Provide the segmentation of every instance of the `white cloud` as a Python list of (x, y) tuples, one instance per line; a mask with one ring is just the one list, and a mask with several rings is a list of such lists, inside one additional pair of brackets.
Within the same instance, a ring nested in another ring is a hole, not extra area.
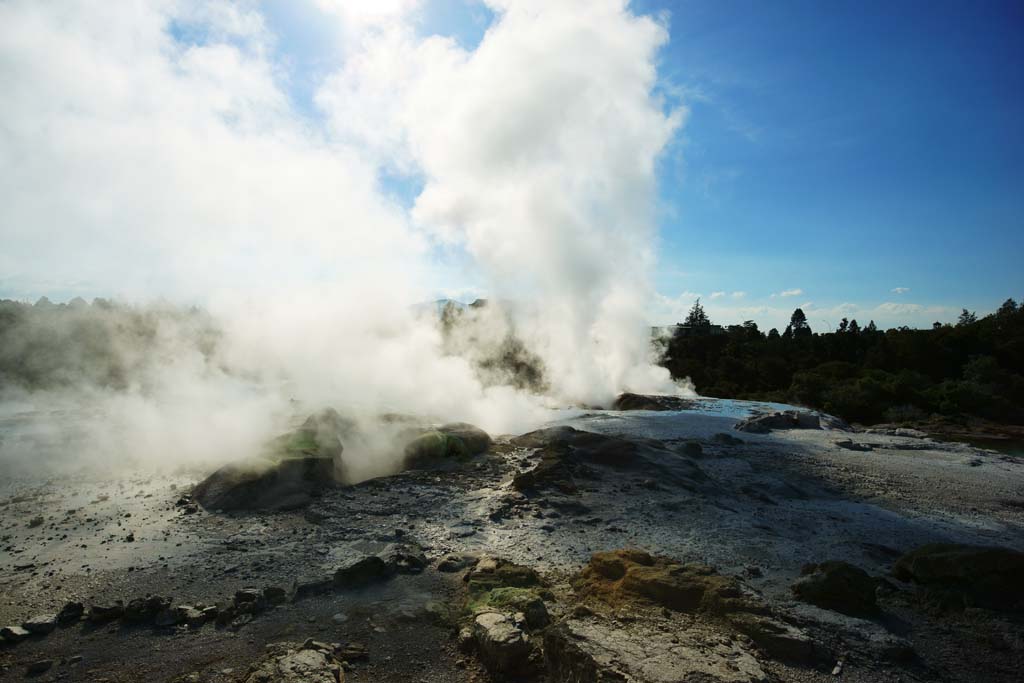
[[(485, 392), (455, 360), (430, 355), (436, 339), (421, 331), (383, 345), (376, 331), (399, 329), (405, 306), (438, 289), (430, 280), (430, 249), (441, 240), (470, 255), (491, 294), (541, 301), (543, 314), (523, 324), (548, 365), (558, 397), (595, 403), (622, 389), (673, 389), (665, 370), (650, 365), (644, 306), (650, 295), (656, 158), (682, 124), (683, 111), (666, 112), (656, 95), (656, 53), (669, 37), (661, 22), (632, 14), (621, 0), (493, 3), (497, 19), (472, 52), (443, 37), (419, 38), (413, 26), (419, 3), (394, 0), (373, 3), (320, 1), (320, 6), (338, 18), (346, 37), (344, 60), (315, 96), (327, 125), (297, 112), (287, 92), (284, 69), (272, 60), (274, 36), (253, 4), (187, 0), (136, 4), (13, 0), (0, 3), (0, 80), (5, 86), (0, 118), (0, 238), (0, 271), (21, 281), (73, 281), (97, 295), (206, 301), (233, 311), (248, 297), (267, 310), (247, 309), (246, 335), (260, 340), (262, 351), (324, 392), (336, 386), (398, 409), (418, 394), (438, 409), (476, 410)], [(381, 169), (416, 174), (426, 184), (411, 213), (380, 190)], [(176, 41), (171, 26), (195, 23), (198, 42)]]
[(712, 292), (710, 295), (710, 299), (717, 299), (723, 297), (725, 297), (727, 293), (723, 291), (715, 291), (717, 292)]
[(910, 291), (910, 288), (904, 287), (896, 287), (891, 290), (891, 292), (896, 294), (901, 295)]
[(733, 291), (731, 295), (734, 299), (738, 299), (743, 298), (747, 295), (747, 293), (743, 291)]
[(802, 289), (798, 288), (793, 289), (785, 290), (779, 293), (778, 296), (785, 297), (789, 297), (802, 295), (804, 293)]

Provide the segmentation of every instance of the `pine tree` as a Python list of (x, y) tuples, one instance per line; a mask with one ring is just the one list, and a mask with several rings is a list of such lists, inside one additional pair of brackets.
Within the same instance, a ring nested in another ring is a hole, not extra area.
[(711, 322), (700, 303), (700, 299), (698, 298), (685, 319), (684, 324), (694, 329), (705, 329), (710, 328)]

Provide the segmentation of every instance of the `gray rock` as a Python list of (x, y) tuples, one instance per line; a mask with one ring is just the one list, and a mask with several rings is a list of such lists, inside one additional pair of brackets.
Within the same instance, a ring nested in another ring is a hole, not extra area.
[(473, 623), (473, 638), (481, 661), (490, 671), (507, 675), (522, 672), (526, 666), (531, 649), (530, 643), (525, 633), (518, 627), (510, 614), (495, 612), (487, 612), (476, 616)]
[(754, 656), (735, 640), (725, 637), (709, 638), (706, 630), (665, 630), (662, 625), (640, 621), (626, 625), (595, 618), (566, 620), (548, 629), (544, 637), (544, 660), (550, 679), (556, 681), (586, 681), (590, 683), (620, 683), (624, 681), (642, 681), (646, 683), (760, 683), (767, 680), (767, 676)]
[(176, 624), (186, 624), (193, 627), (202, 625), (207, 619), (204, 612), (191, 605), (180, 605), (172, 608), (174, 619)]
[(263, 589), (263, 597), (267, 603), (273, 605), (282, 604), (288, 601), (289, 597), (289, 592), (284, 588), (280, 586), (271, 586)]
[(77, 621), (81, 618), (85, 611), (84, 603), (72, 601), (65, 604), (57, 616), (58, 623), (63, 625)]
[(792, 663), (807, 665), (828, 659), (829, 654), (825, 648), (816, 644), (807, 633), (791, 625), (768, 616), (741, 612), (729, 614), (727, 618), (730, 624), (737, 630), (746, 635), (764, 652), (772, 658)]
[(844, 439), (846, 440), (837, 441), (835, 446), (848, 450), (865, 452), (872, 451), (873, 447), (869, 444), (855, 442), (850, 439)]
[(0, 636), (7, 642), (11, 643), (20, 641), (30, 636), (30, 632), (26, 629), (20, 626), (9, 626), (0, 628)]
[(793, 593), (799, 599), (817, 606), (854, 616), (871, 615), (877, 611), (876, 597), (877, 579), (873, 578), (861, 569), (843, 561), (831, 561), (823, 563), (807, 565), (802, 570), (803, 575), (792, 586)]
[(121, 601), (117, 601), (108, 605), (96, 605), (90, 606), (88, 614), (88, 619), (93, 622), (98, 623), (109, 621), (121, 618), (124, 613), (124, 606)]
[(139, 622), (152, 620), (164, 610), (169, 609), (171, 605), (171, 599), (159, 596), (148, 596), (145, 598), (139, 598), (131, 600), (125, 607), (124, 614), (124, 619), (127, 621)]
[(44, 635), (53, 631), (57, 625), (57, 614), (45, 614), (43, 615), (38, 615), (28, 620), (21, 625), (24, 629), (33, 634), (39, 634)]

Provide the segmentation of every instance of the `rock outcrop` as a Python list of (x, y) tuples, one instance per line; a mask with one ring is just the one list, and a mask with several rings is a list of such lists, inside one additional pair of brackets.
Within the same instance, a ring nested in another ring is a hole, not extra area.
[(617, 397), (612, 406), (612, 410), (629, 411), (640, 410), (663, 411), (675, 411), (686, 410), (692, 406), (692, 401), (682, 397), (667, 395), (646, 395), (630, 393), (623, 393)]
[(548, 629), (544, 638), (545, 665), (552, 681), (584, 681), (596, 683), (620, 683), (627, 681), (650, 683), (687, 683), (691, 681), (706, 683), (760, 683), (768, 678), (754, 655), (737, 642), (699, 629), (667, 629), (660, 623), (634, 622), (627, 629), (608, 619), (593, 618), (570, 619)]
[(766, 612), (765, 608), (744, 593), (737, 581), (719, 574), (709, 567), (698, 563), (679, 563), (665, 558), (655, 557), (641, 550), (625, 549), (594, 553), (589, 563), (581, 572), (574, 585), (577, 594), (584, 598), (592, 597), (614, 605), (627, 604), (638, 599), (647, 600), (665, 608), (678, 611), (699, 611), (717, 614), (740, 611), (747, 612)]
[(534, 468), (515, 476), (512, 486), (520, 491), (550, 487), (569, 493), (576, 491), (576, 476), (591, 477), (596, 475), (599, 468), (639, 474), (665, 484), (693, 488), (708, 485), (708, 477), (693, 458), (677, 451), (656, 440), (628, 440), (564, 426), (541, 429), (512, 439), (512, 445), (527, 448), (539, 449), (540, 461)]
[(450, 423), (422, 433), (407, 444), (404, 449), (403, 469), (425, 469), (464, 460), (486, 452), (492, 442), (488, 434), (475, 426), (465, 423)]
[(341, 457), (343, 450), (342, 437), (353, 428), (353, 424), (330, 408), (310, 417), (296, 430), (272, 440), (260, 456), (248, 461), (226, 465), (212, 474), (195, 487), (192, 497), (208, 510), (244, 510), (248, 509), (277, 510), (295, 509), (306, 505), (326, 488), (345, 480), (344, 466)]
[(940, 598), (944, 603), (962, 606), (975, 606), (1004, 611), (1020, 611), (1024, 610), (1024, 553), (1006, 548), (977, 546), (958, 544), (928, 544), (904, 555), (894, 564), (893, 575), (899, 580), (917, 583)]
[(822, 429), (821, 418), (817, 414), (794, 410), (788, 410), (750, 417), (737, 423), (733, 428), (737, 430), (750, 433), (767, 433), (773, 430), (798, 429)]
[(829, 561), (817, 564), (810, 564), (803, 567), (801, 577), (792, 585), (792, 591), (798, 599), (820, 607), (853, 616), (868, 616), (877, 612), (876, 596), (877, 580), (858, 567), (842, 561)]

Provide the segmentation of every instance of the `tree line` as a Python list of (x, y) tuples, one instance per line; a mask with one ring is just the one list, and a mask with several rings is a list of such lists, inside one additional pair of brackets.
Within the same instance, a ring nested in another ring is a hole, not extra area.
[(725, 328), (712, 324), (698, 299), (685, 320), (669, 338), (661, 340), (662, 363), (676, 379), (689, 377), (704, 396), (776, 401), (807, 406), (865, 424), (920, 421), (933, 416), (974, 416), (1005, 423), (1024, 424), (1024, 306), (1009, 298), (995, 313), (982, 317), (964, 309), (955, 325), (935, 323), (931, 329), (896, 328), (880, 331), (872, 320), (866, 325), (844, 318), (834, 332), (813, 332), (802, 309), (796, 309), (783, 333), (774, 328), (764, 334), (752, 320)]

